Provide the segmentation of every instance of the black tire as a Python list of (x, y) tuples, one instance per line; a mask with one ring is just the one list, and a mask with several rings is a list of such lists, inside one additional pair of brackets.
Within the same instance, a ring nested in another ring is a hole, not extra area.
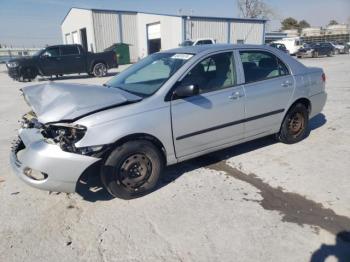
[(31, 81), (37, 77), (37, 73), (36, 69), (29, 67), (25, 67), (20, 70), (20, 81), (24, 82), (26, 80)]
[(281, 142), (287, 144), (293, 144), (299, 142), (305, 138), (308, 134), (309, 130), (308, 126), (309, 124), (309, 114), (308, 110), (304, 104), (298, 103), (293, 106), (287, 113), (281, 125), (280, 132), (276, 134), (276, 138)]
[(312, 54), (313, 59), (314, 58), (317, 58), (319, 55), (320, 54), (316, 51), (315, 50)]
[(93, 68), (92, 72), (95, 77), (103, 77), (107, 75), (108, 70), (106, 64), (102, 63), (103, 62), (99, 62), (95, 64)]
[(102, 183), (106, 189), (112, 196), (124, 199), (130, 199), (143, 196), (153, 191), (158, 183), (160, 175), (164, 167), (164, 159), (162, 154), (156, 146), (150, 142), (145, 140), (137, 140), (135, 141), (129, 141), (114, 149), (110, 154), (102, 167), (100, 176)]

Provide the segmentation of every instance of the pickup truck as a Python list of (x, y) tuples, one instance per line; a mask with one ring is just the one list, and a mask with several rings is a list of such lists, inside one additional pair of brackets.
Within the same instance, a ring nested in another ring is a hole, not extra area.
[(35, 79), (38, 75), (51, 77), (55, 75), (57, 77), (65, 74), (84, 73), (98, 77), (104, 77), (107, 73), (108, 69), (118, 67), (117, 59), (113, 51), (98, 53), (92, 53), (84, 50), (84, 48), (80, 45), (74, 44), (72, 45), (60, 45), (50, 46), (37, 52), (32, 56), (13, 59), (10, 60), (6, 63), (9, 76), (14, 79), (20, 81), (31, 80)]
[(205, 45), (212, 44), (216, 44), (216, 40), (212, 38), (199, 38), (201, 39), (193, 40), (186, 40), (179, 45), (181, 47), (192, 46)]

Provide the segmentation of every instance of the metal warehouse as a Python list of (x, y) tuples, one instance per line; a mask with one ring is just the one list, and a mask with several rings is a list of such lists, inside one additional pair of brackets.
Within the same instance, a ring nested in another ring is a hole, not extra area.
[(81, 44), (88, 50), (94, 52), (102, 51), (113, 44), (118, 43), (124, 43), (129, 45), (131, 61), (134, 62), (146, 56), (151, 53), (178, 47), (183, 41), (188, 39), (213, 38), (219, 43), (235, 43), (264, 44), (265, 26), (266, 20), (217, 17), (187, 16), (181, 15), (168, 15), (127, 11), (103, 10), (94, 9), (72, 8), (65, 17), (61, 25), (63, 41), (66, 44), (76, 43)]

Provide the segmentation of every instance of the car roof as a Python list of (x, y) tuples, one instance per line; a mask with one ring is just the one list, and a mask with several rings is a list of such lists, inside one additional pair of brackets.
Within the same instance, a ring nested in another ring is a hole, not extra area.
[(168, 53), (182, 53), (193, 54), (197, 54), (208, 51), (214, 52), (218, 51), (222, 51), (230, 49), (252, 49), (257, 48), (262, 49), (260, 48), (269, 49), (265, 47), (267, 46), (261, 45), (251, 45), (243, 44), (239, 45), (227, 44), (208, 44), (210, 45), (205, 45), (193, 46), (183, 47), (172, 49), (167, 50), (161, 52)]

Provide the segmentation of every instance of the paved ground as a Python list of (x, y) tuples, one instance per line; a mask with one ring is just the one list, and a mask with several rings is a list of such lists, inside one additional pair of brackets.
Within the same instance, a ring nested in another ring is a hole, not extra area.
[[(0, 73), (0, 234), (0, 261), (198, 261), (325, 261), (326, 255), (334, 255), (326, 261), (337, 261), (336, 257), (350, 262), (350, 72), (350, 56), (336, 56), (338, 57), (301, 60), (307, 65), (323, 67), (327, 74), (327, 91), (330, 97), (323, 113), (311, 121), (311, 135), (304, 141), (295, 145), (276, 144), (271, 138), (265, 138), (168, 168), (162, 179), (162, 185), (157, 191), (145, 197), (130, 201), (109, 198), (105, 191), (100, 189), (97, 181), (90, 181), (91, 190), (82, 187), (80, 194), (58, 194), (41, 191), (26, 186), (12, 174), (8, 162), (10, 143), (16, 136), (17, 121), (28, 109), (18, 91), (25, 83), (12, 82), (5, 73)], [(58, 81), (86, 83), (102, 83), (108, 80), (83, 77), (73, 77)]]

